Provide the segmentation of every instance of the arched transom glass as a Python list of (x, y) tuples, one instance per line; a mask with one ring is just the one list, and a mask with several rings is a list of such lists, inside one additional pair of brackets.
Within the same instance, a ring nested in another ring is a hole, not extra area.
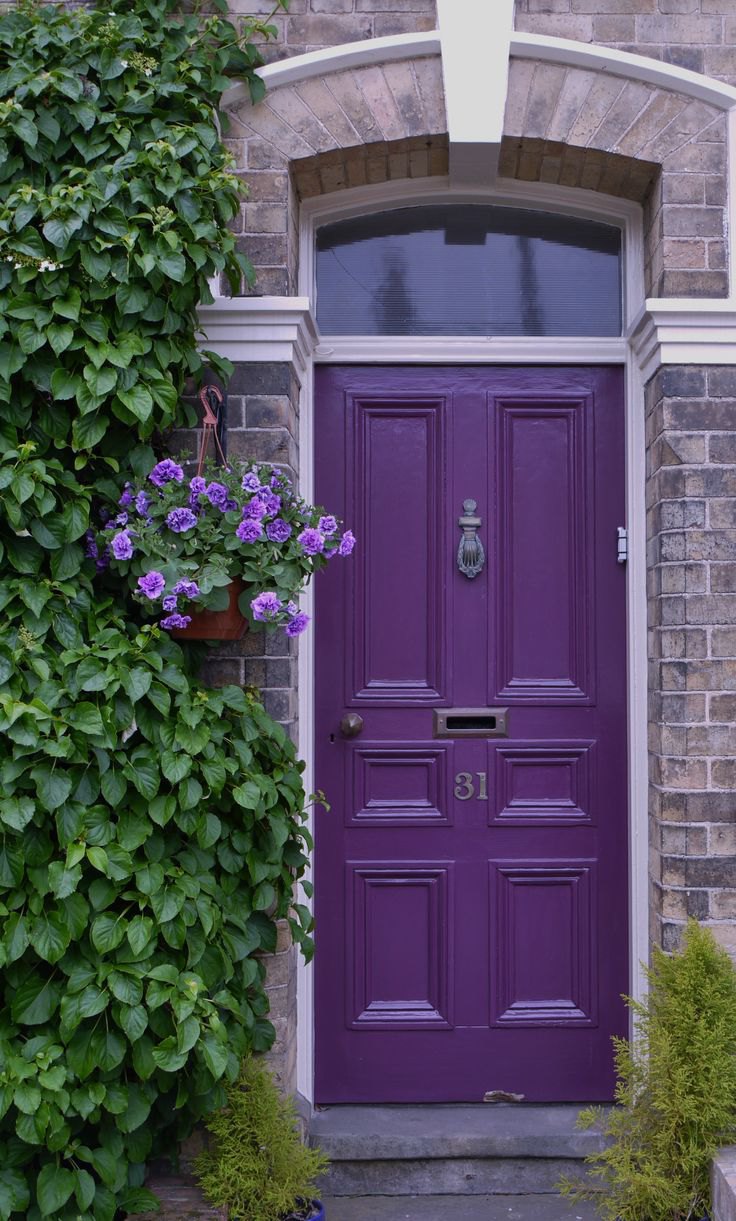
[(333, 222), (317, 229), (317, 320), (323, 335), (611, 336), (622, 334), (621, 230), (613, 225), (540, 211), (501, 206), (449, 203), (397, 209)]

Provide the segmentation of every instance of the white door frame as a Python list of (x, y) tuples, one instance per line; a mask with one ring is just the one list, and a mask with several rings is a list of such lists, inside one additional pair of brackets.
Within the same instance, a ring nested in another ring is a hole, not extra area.
[[(542, 184), (505, 181), (494, 187), (470, 192), (452, 187), (448, 179), (438, 178), (417, 182), (403, 181), (347, 190), (303, 202), (300, 220), (300, 295), (314, 308), (315, 229), (320, 224), (368, 212), (443, 201), (505, 204), (589, 218), (620, 226), (623, 234), (624, 337), (607, 339), (419, 337), (333, 337), (316, 334), (310, 364), (380, 364), (616, 364), (625, 368), (626, 406), (626, 522), (629, 538), (627, 573), (628, 781), (629, 811), (629, 914), (630, 994), (639, 1000), (643, 996), (645, 980), (641, 964), (648, 959), (648, 814), (646, 553), (644, 380), (632, 341), (645, 307), (642, 211), (636, 203), (596, 193)], [(299, 654), (299, 750), (306, 763), (305, 780), (308, 793), (314, 790), (314, 685), (315, 661), (313, 632), (303, 636)], [(310, 1102), (313, 1098), (314, 1062), (314, 1011), (313, 970), (300, 959), (298, 974), (298, 1089)], [(313, 368), (306, 368), (302, 383), (300, 409), (300, 484), (303, 496), (313, 498), (314, 433)], [(314, 592), (307, 591), (305, 609), (312, 614)]]

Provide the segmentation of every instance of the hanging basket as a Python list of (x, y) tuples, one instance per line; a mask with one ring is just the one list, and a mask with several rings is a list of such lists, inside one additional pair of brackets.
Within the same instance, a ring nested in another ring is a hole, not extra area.
[(243, 581), (238, 578), (231, 582), (227, 589), (229, 600), (227, 608), (223, 610), (194, 610), (191, 614), (191, 623), (185, 628), (171, 630), (171, 636), (178, 639), (193, 640), (241, 640), (250, 625), (239, 609), (239, 599), (246, 587)]

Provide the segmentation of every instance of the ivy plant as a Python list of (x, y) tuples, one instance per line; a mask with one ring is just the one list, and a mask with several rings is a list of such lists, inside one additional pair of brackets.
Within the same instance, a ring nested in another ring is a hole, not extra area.
[(82, 546), (94, 503), (120, 488), (120, 459), (147, 471), (167, 429), (190, 422), (180, 396), (188, 378), (201, 378), (204, 360), (226, 377), (227, 364), (197, 349), (196, 306), (209, 299), (208, 280), (222, 272), (236, 289), (249, 270), (228, 228), (241, 199), (215, 117), (219, 95), (234, 75), (260, 94), (258, 38), (269, 37), (269, 24), (250, 20), (240, 31), (221, 14), (179, 9), (174, 0), (105, 0), (101, 9), (24, 4), (0, 17), (0, 927), (0, 1220), (107, 1221), (152, 1205), (143, 1185), (148, 1152), (174, 1146), (199, 1118), (221, 1104), (246, 1050), (263, 1050), (272, 1039), (260, 955), (275, 945), (275, 921), (285, 915), (309, 954), (309, 913), (291, 899), (312, 847), (304, 827), (301, 767), (284, 732), (267, 717), (254, 691), (203, 689), (186, 654), (156, 626), (144, 625), (124, 589), (103, 589)]

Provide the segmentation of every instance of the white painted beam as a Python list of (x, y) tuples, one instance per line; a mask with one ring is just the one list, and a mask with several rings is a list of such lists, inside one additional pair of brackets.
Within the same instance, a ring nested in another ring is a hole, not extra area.
[(514, 18), (514, 0), (437, 0), (450, 147), (450, 183), (456, 187), (487, 186), (495, 180), (502, 136), (508, 82), (509, 54)]

